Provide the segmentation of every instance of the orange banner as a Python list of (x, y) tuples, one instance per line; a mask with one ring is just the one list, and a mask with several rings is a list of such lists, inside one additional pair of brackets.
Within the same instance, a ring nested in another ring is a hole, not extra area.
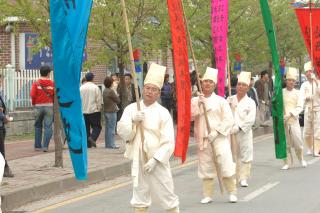
[(175, 150), (174, 155), (177, 157), (181, 157), (183, 163), (185, 160), (188, 147), (189, 136), (190, 132), (190, 118), (191, 96), (191, 87), (189, 71), (188, 56), (188, 51), (186, 35), (181, 0), (168, 0), (167, 3), (169, 12), (171, 31), (172, 42), (173, 52), (173, 57), (175, 76), (176, 89), (177, 103), (177, 132)]

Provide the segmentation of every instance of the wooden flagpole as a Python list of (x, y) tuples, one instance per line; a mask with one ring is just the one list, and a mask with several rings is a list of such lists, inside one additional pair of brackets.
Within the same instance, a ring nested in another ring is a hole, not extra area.
[[(141, 110), (139, 93), (138, 90), (138, 85), (135, 68), (133, 53), (132, 45), (131, 40), (131, 36), (129, 27), (127, 14), (126, 9), (125, 1), (123, 0), (121, 0), (121, 2), (123, 13), (123, 18), (125, 23), (126, 33), (127, 35), (129, 52), (131, 64), (131, 74), (133, 77), (134, 85), (134, 89), (136, 98), (137, 108), (139, 112)], [(148, 158), (146, 153), (144, 150), (144, 136), (143, 125), (141, 121), (138, 125), (138, 130), (140, 130), (141, 134), (141, 148), (144, 161), (147, 162), (148, 160)]]
[[(235, 134), (231, 134), (230, 136), (231, 148), (233, 160), (236, 164), (237, 162), (237, 146), (236, 141)], [(227, 66), (228, 82), (228, 88), (229, 98), (232, 94), (231, 93), (231, 76), (230, 65), (229, 54), (228, 45), (227, 46)], [(231, 106), (232, 112), (234, 112), (235, 108)], [(227, 43), (228, 44), (228, 40)]]
[[(314, 91), (313, 79), (312, 78), (311, 85), (312, 90), (311, 109), (311, 129), (312, 137), (311, 135), (312, 141), (312, 146), (313, 155), (315, 155), (314, 131), (314, 115), (313, 111), (314, 105), (313, 99)], [(310, 22), (310, 48), (311, 62), (312, 68), (313, 68), (313, 44), (312, 33), (313, 29), (312, 24), (312, 11), (311, 4), (312, 4), (311, 0), (309, 2), (309, 8), (310, 14), (309, 12)], [(314, 69), (312, 69), (312, 71), (313, 73)]]
[[(188, 26), (188, 22), (185, 15), (184, 8), (182, 1), (181, 0), (181, 4), (185, 26), (187, 32), (188, 40), (189, 45), (191, 54), (192, 54), (193, 62), (194, 64), (197, 77), (197, 82), (200, 94), (201, 92), (202, 94), (202, 89), (200, 80), (199, 76), (199, 72), (197, 66), (195, 56), (192, 45), (192, 41), (189, 30)], [(211, 144), (212, 156), (213, 162), (215, 166), (218, 178), (220, 189), (221, 194), (223, 194), (224, 191), (222, 181), (221, 169), (220, 166), (217, 161), (217, 157), (213, 142), (209, 143)], [(203, 108), (206, 124), (207, 130), (210, 135), (211, 131), (206, 108), (204, 104), (200, 104)]]

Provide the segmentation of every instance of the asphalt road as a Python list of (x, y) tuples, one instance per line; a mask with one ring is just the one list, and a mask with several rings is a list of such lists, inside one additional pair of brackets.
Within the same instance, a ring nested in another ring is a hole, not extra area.
[[(199, 202), (202, 196), (202, 188), (201, 183), (197, 175), (197, 163), (195, 158), (189, 160), (187, 164), (181, 167), (175, 168), (173, 172), (175, 185), (175, 190), (180, 199), (180, 211), (187, 213), (201, 213), (212, 212), (235, 213), (282, 213), (286, 212), (295, 213), (320, 213), (320, 167), (319, 158), (314, 158), (310, 156), (304, 156), (309, 164), (307, 168), (302, 168), (294, 155), (294, 165), (287, 171), (280, 170), (283, 161), (275, 160), (273, 138), (269, 135), (264, 137), (261, 136), (256, 139), (254, 146), (254, 160), (251, 177), (248, 188), (239, 188), (238, 193), (238, 202), (234, 204), (228, 203), (228, 199), (227, 195), (221, 196), (217, 181), (215, 187), (214, 202), (204, 205)], [(128, 213), (133, 211), (129, 203), (132, 193), (130, 177), (120, 177), (119, 180), (108, 181), (102, 184), (97, 185), (92, 189), (84, 189), (76, 193), (62, 195), (58, 198), (53, 198), (50, 200), (42, 201), (19, 210), (19, 212), (74, 213), (86, 213), (90, 212), (101, 213)], [(156, 203), (149, 210), (150, 213), (154, 213), (165, 212)], [(33, 209), (39, 209), (35, 211), (30, 211)]]

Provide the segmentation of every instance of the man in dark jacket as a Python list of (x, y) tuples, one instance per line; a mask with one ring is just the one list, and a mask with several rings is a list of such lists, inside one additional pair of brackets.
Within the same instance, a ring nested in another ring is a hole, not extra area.
[(267, 71), (265, 70), (260, 73), (260, 79), (256, 81), (255, 86), (259, 100), (259, 114), (258, 118), (259, 122), (258, 123), (262, 126), (267, 126), (269, 125), (268, 118), (270, 118), (270, 108), (271, 100), (270, 102), (271, 96), (271, 92), (269, 88), (269, 76)]
[[(6, 133), (5, 124), (12, 120), (12, 118), (9, 118), (6, 114), (6, 107), (1, 95), (0, 96), (0, 151), (4, 159), (5, 159), (5, 140)], [(14, 176), (11, 170), (8, 165), (7, 161), (5, 160), (5, 165), (4, 170), (3, 177), (14, 177)]]

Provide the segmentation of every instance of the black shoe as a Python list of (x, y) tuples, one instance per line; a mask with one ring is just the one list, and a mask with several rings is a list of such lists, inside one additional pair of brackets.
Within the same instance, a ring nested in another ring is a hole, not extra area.
[(92, 146), (96, 148), (97, 146), (96, 147), (96, 142), (90, 137), (89, 136), (88, 141), (90, 145), (88, 146)]
[(14, 177), (14, 175), (9, 167), (5, 167), (3, 177)]

